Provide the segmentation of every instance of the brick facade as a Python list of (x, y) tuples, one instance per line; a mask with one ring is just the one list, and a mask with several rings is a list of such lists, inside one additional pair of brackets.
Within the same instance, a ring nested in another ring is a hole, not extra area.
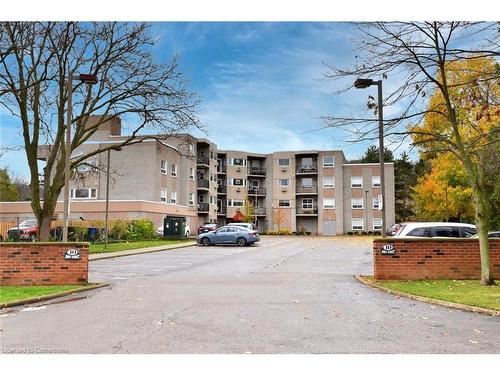
[[(0, 243), (0, 286), (27, 285), (51, 285), (74, 284), (84, 284), (88, 282), (88, 243), (45, 243), (41, 242), (35, 243)], [(70, 249), (78, 249), (80, 259), (65, 259), (66, 251)]]
[[(387, 238), (386, 240), (378, 239), (373, 241), (374, 267), (374, 279), (414, 280), (431, 279), (479, 279), (481, 271), (480, 264), (479, 239), (403, 239)], [(494, 278), (500, 278), (500, 239), (490, 239), (490, 259)], [(395, 255), (382, 255), (382, 247), (387, 244), (392, 244), (395, 250)]]

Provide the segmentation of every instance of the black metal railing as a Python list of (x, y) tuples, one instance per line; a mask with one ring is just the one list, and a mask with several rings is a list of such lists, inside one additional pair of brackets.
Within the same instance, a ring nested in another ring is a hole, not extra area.
[(266, 195), (266, 188), (260, 187), (256, 187), (250, 186), (252, 187), (248, 187), (248, 194), (251, 195)]
[(207, 180), (202, 179), (198, 179), (197, 182), (198, 189), (199, 188), (207, 188), (208, 190), (209, 186), (209, 181)]
[(227, 189), (225, 185), (219, 185), (217, 188), (217, 192), (223, 194), (225, 194), (227, 191)]
[(296, 213), (299, 214), (317, 214), (318, 212), (318, 207), (316, 206), (311, 207), (313, 208), (309, 208), (297, 207), (296, 209)]
[(296, 188), (296, 193), (309, 194), (317, 193), (318, 191), (318, 190), (317, 186), (313, 185), (298, 185)]
[(266, 170), (265, 168), (255, 167), (249, 167), (248, 170), (248, 175), (254, 175), (265, 176), (266, 174)]
[(209, 204), (207, 203), (198, 203), (198, 212), (209, 212)]
[(266, 215), (266, 207), (256, 207), (254, 212), (255, 212), (256, 215)]
[(218, 166), (217, 169), (217, 173), (224, 173), (225, 175), (226, 171), (226, 166), (224, 165), (222, 166)]
[(217, 212), (218, 215), (225, 215), (227, 211), (226, 208), (227, 207), (218, 207)]
[(197, 159), (197, 164), (205, 165), (209, 165), (209, 160), (210, 160), (208, 156), (198, 156)]
[(315, 165), (297, 165), (296, 168), (296, 173), (299, 174), (317, 173), (317, 166)]

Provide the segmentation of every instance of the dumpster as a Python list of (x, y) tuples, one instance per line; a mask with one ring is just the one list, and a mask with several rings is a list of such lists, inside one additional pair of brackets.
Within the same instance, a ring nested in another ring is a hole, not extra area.
[(184, 237), (185, 233), (186, 221), (186, 217), (174, 217), (168, 216), (164, 218), (164, 227), (163, 236), (171, 238), (172, 237)]

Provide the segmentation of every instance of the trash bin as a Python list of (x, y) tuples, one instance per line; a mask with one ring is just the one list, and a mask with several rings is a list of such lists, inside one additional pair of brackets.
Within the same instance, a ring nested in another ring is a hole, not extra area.
[(184, 237), (185, 233), (186, 219), (185, 217), (170, 217), (168, 216), (164, 218), (164, 226), (163, 237)]
[(97, 228), (93, 227), (89, 227), (88, 229), (87, 236), (89, 241), (95, 241), (97, 237)]

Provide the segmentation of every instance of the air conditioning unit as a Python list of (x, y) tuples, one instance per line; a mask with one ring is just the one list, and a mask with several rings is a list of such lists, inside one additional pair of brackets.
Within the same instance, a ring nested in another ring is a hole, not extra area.
[(239, 172), (241, 172), (241, 167), (237, 167), (236, 171)]
[(281, 191), (283, 192), (287, 192), (287, 188), (282, 188)]
[(237, 187), (236, 192), (241, 192), (241, 190), (242, 189), (238, 188)]
[(282, 169), (282, 172), (287, 172), (287, 168), (286, 167), (282, 167), (281, 171)]

